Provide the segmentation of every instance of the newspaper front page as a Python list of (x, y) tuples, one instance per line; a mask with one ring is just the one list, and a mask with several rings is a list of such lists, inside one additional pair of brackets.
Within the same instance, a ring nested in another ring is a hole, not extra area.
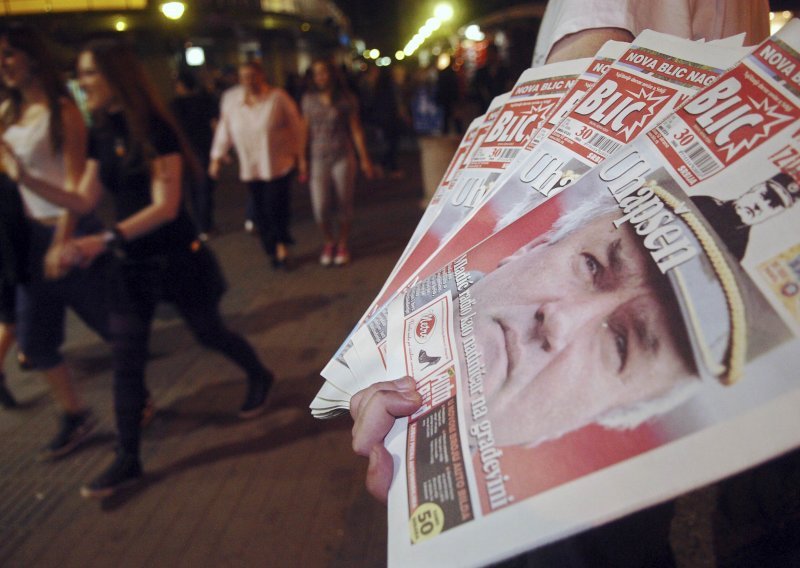
[[(593, 62), (582, 61), (580, 67), (588, 70), (582, 74), (581, 86), (588, 89), (582, 98), (571, 96), (574, 105), (557, 125), (546, 129), (551, 133), (538, 144), (534, 143), (535, 133), (526, 141), (529, 151), (516, 154), (520, 158), (499, 181), (497, 190), (490, 193), (464, 223), (447, 222), (440, 224), (451, 229), (444, 238), (435, 231), (435, 221), (421, 241), (433, 239), (440, 246), (432, 256), (430, 247), (418, 249), (404, 260), (403, 268), (392, 274), (393, 283), (385, 286), (371, 308), (384, 303), (405, 279), (407, 287), (415, 278), (423, 277), (453, 250), (465, 250), (490, 234), (509, 219), (545, 200), (547, 195), (562, 189), (615, 149), (644, 132), (694, 91), (716, 79), (720, 72), (740, 59), (746, 49), (704, 45), (699, 52), (698, 43), (646, 30), (630, 45), (611, 41)], [(354, 349), (349, 363), (357, 379), (374, 381), (385, 370), (385, 315), (378, 314), (354, 333), (352, 338)], [(545, 190), (532, 182), (545, 179), (557, 180)], [(470, 162), (480, 164), (482, 153), (475, 151)], [(470, 179), (468, 166), (462, 173), (462, 181)], [(534, 84), (522, 78), (516, 86)], [(573, 137), (565, 136), (567, 132), (582, 133)], [(609, 56), (620, 57), (609, 64)], [(556, 81), (545, 77), (549, 85)], [(543, 169), (538, 166), (543, 163), (549, 164)], [(604, 73), (595, 79), (598, 70)]]
[(797, 297), (800, 292), (800, 80), (800, 21), (793, 20), (744, 60), (690, 100), (647, 135), (619, 149), (581, 179), (471, 249), (463, 251), (439, 272), (439, 285), (413, 287), (388, 306), (388, 376), (412, 375), (425, 402), (411, 418), (399, 420), (385, 442), (398, 465), (390, 493), (389, 566), (483, 565), (579, 532), (742, 470), (800, 445), (800, 347)]
[[(719, 45), (711, 46), (647, 31), (639, 35), (630, 46), (616, 42), (608, 47), (607, 53), (619, 56), (611, 64), (601, 51), (591, 68), (604, 71), (602, 76), (594, 80), (588, 94), (589, 100), (582, 99), (536, 148), (523, 164), (510, 173), (493, 195), (464, 222), (457, 233), (450, 239), (417, 270), (416, 277), (423, 278), (455, 256), (454, 251), (466, 250), (544, 200), (546, 196), (562, 189), (577, 179), (614, 149), (631, 140), (665, 117), (674, 107), (691, 94), (715, 79), (721, 72), (740, 60), (748, 49)], [(568, 132), (581, 133), (573, 137), (565, 136)], [(627, 101), (628, 106), (616, 113)], [(616, 101), (617, 109), (611, 110)]]

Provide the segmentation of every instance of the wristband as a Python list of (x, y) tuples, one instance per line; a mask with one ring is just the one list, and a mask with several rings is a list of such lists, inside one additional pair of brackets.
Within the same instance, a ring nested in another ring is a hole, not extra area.
[(104, 232), (102, 236), (107, 249), (112, 252), (118, 257), (123, 257), (126, 255), (125, 250), (126, 239), (122, 232), (116, 227), (113, 228)]

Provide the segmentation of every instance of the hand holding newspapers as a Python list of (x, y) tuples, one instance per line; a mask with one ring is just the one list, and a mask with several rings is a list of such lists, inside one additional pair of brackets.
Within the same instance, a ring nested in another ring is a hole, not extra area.
[[(596, 526), (752, 466), (800, 445), (800, 211), (800, 64), (800, 21), (793, 20), (774, 36), (745, 52), (724, 42), (694, 43), (645, 32), (630, 45), (613, 46), (617, 54), (551, 126), (540, 120), (501, 171), (483, 171), (477, 148), (463, 150), (447, 184), (451, 192), (467, 175), (482, 192), (469, 210), (436, 222), (454, 199), (442, 185), (437, 208), (398, 264), (381, 293), (323, 375), (328, 379), (311, 408), (320, 417), (347, 408), (350, 396), (376, 381), (412, 376), (424, 403), (412, 416), (397, 420), (385, 443), (397, 465), (389, 496), (389, 565), (484, 565)], [(575, 86), (592, 74), (573, 70), (557, 108)], [(437, 239), (436, 250), (414, 255), (417, 245)]]

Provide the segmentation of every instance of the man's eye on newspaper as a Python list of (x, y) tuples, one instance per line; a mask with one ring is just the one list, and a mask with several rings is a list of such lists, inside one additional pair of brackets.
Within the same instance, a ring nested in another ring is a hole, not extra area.
[(603, 274), (604, 268), (598, 259), (594, 255), (585, 252), (581, 254), (582, 257), (582, 261), (579, 267), (586, 275), (593, 285), (595, 287), (599, 287), (598, 286)]
[(614, 347), (614, 351), (618, 356), (617, 374), (622, 375), (628, 360), (629, 351), (628, 330), (627, 326), (622, 323), (611, 318), (609, 321), (605, 322), (603, 327), (611, 334)]

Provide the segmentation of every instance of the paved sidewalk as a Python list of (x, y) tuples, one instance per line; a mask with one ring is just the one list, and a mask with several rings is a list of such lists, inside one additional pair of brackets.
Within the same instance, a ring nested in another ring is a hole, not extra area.
[(324, 269), (317, 264), (319, 237), (311, 219), (306, 188), (295, 191), (295, 245), (290, 272), (273, 272), (256, 239), (242, 230), (244, 191), (234, 179), (217, 188), (219, 236), (210, 241), (231, 284), (222, 306), (229, 325), (247, 336), (278, 377), (267, 414), (247, 422), (235, 418), (245, 390), (242, 374), (224, 359), (198, 346), (175, 313), (167, 307), (160, 309), (152, 336), (148, 382), (159, 411), (144, 435), (143, 457), (147, 478), (141, 485), (101, 503), (81, 499), (77, 489), (106, 466), (114, 443), (109, 349), (72, 316), (69, 320), (66, 354), (82, 391), (101, 421), (95, 436), (77, 452), (54, 464), (36, 463), (36, 451), (55, 433), (55, 410), (42, 379), (33, 373), (21, 373), (10, 356), (6, 365), (10, 387), (23, 405), (18, 411), (0, 411), (0, 566), (38, 567), (141, 566), (377, 566), (385, 564), (385, 510), (363, 490), (365, 462), (350, 451), (350, 419), (345, 417), (322, 423), (311, 418), (306, 408), (322, 382), (318, 373), (377, 292), (420, 217), (418, 202), (422, 193), (415, 153), (404, 154), (408, 178), (362, 183), (357, 193), (357, 216), (352, 243), (353, 263), (345, 268)]

